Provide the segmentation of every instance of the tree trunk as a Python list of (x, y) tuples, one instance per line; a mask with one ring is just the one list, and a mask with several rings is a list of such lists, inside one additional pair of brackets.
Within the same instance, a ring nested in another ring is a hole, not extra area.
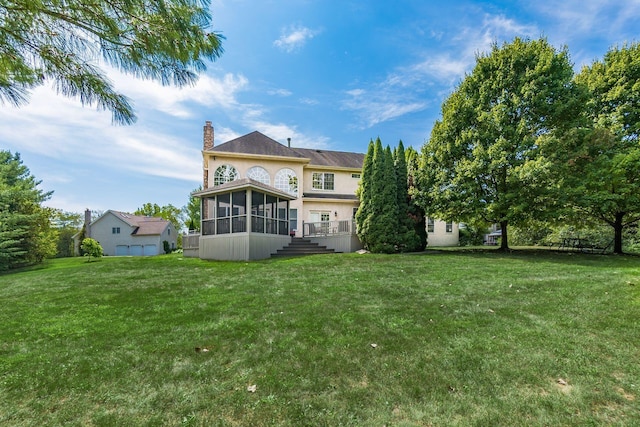
[(509, 250), (508, 243), (508, 222), (506, 221), (502, 221), (501, 223), (500, 221), (501, 231), (501, 245), (500, 250), (506, 251)]
[(622, 246), (622, 242), (623, 222), (624, 213), (616, 213), (615, 217), (615, 221), (613, 226), (614, 228), (614, 247), (613, 252), (616, 254), (623, 254)]

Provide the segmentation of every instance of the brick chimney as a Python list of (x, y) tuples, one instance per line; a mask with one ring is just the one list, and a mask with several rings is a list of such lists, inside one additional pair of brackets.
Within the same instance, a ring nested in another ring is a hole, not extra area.
[(214, 149), (214, 129), (212, 126), (211, 121), (206, 121), (203, 130), (203, 150), (207, 151)]
[(90, 239), (91, 235), (91, 225), (90, 227), (91, 221), (91, 210), (87, 208), (85, 211), (84, 215), (85, 231), (85, 237)]

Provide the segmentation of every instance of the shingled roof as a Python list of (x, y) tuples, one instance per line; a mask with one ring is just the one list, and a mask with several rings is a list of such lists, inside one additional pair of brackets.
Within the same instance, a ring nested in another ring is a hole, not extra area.
[(131, 226), (136, 228), (131, 234), (136, 235), (158, 235), (162, 234), (170, 222), (161, 218), (135, 215), (118, 211), (110, 210), (111, 213)]
[(365, 154), (357, 153), (336, 151), (301, 148), (290, 148), (257, 131), (248, 134), (229, 141), (214, 147), (212, 152), (223, 152), (286, 157), (292, 158), (309, 159), (309, 165), (352, 168), (357, 169), (362, 168)]

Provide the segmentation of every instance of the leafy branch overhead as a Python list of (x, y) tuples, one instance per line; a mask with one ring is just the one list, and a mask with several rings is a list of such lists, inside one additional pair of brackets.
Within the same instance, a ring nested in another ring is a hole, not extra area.
[(219, 33), (210, 30), (209, 0), (88, 0), (80, 2), (71, 2), (56, 0), (8, 0), (0, 2), (0, 101), (18, 106), (25, 104), (32, 89), (49, 81), (60, 95), (79, 98), (83, 105), (96, 105), (98, 109), (112, 111), (114, 123), (131, 124), (136, 118), (130, 100), (124, 95), (117, 92), (100, 67), (105, 64), (140, 78), (156, 80), (165, 85), (182, 86), (195, 83), (198, 73), (206, 69), (205, 61), (217, 59), (223, 51), (221, 42), (224, 37)]

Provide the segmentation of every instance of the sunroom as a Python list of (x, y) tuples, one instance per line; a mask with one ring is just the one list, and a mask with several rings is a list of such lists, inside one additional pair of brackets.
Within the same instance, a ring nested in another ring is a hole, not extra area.
[(198, 254), (191, 254), (202, 259), (221, 260), (253, 260), (266, 258), (290, 242), (289, 211), (289, 204), (294, 197), (262, 183), (248, 178), (243, 178), (197, 192), (191, 194), (201, 199), (201, 232), (198, 237), (194, 235), (188, 237), (198, 239)]

